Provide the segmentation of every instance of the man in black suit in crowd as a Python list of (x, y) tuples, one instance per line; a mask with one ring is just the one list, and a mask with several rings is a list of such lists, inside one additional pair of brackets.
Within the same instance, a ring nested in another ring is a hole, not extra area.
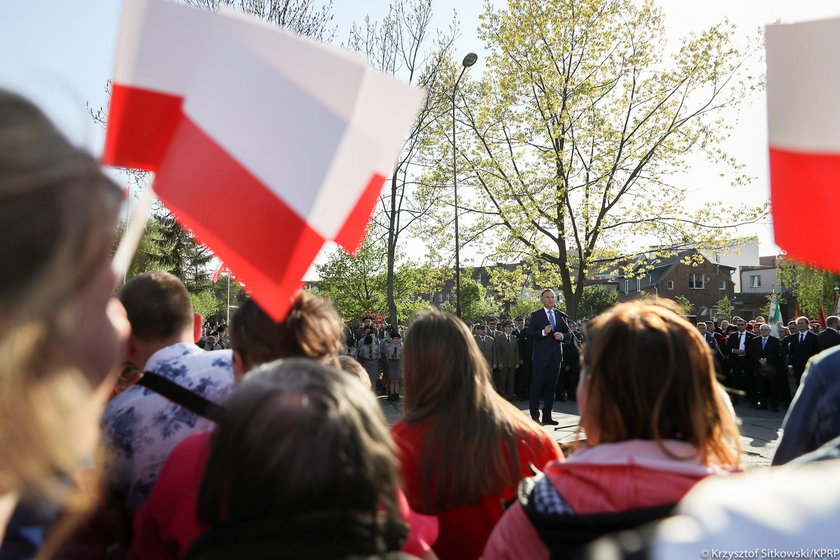
[(797, 333), (792, 334), (788, 347), (787, 372), (787, 377), (792, 398), (795, 396), (803, 373), (808, 360), (814, 355), (819, 353), (819, 343), (818, 336), (809, 330), (810, 322), (808, 318), (803, 316), (796, 319), (796, 323)]
[[(746, 392), (749, 388), (749, 380), (750, 364), (747, 357), (747, 353), (749, 341), (753, 339), (754, 335), (746, 331), (746, 321), (738, 316), (735, 321), (737, 332), (731, 333), (728, 338), (727, 345), (727, 353), (729, 356), (729, 374), (726, 385), (730, 388)], [(732, 399), (733, 404), (737, 405), (739, 401), (739, 394), (733, 394)]]
[(753, 392), (755, 400), (751, 403), (754, 408), (766, 410), (769, 403), (770, 411), (778, 412), (778, 382), (782, 369), (781, 343), (779, 339), (770, 335), (771, 325), (763, 324), (759, 328), (760, 336), (754, 338), (749, 342), (748, 353), (754, 374), (753, 378), (755, 386)]
[(819, 350), (822, 351), (837, 345), (840, 345), (840, 317), (833, 315), (826, 318), (826, 329), (818, 334), (818, 340)]
[(525, 400), (529, 399), (530, 389), (532, 354), (531, 341), (527, 333), (524, 317), (516, 317), (513, 335), (517, 338), (519, 346), (519, 354), (522, 362), (515, 372), (515, 389), (517, 398), (521, 400)]
[[(530, 413), (532, 418), (544, 425), (556, 425), (560, 423), (551, 418), (556, 387), (563, 356), (563, 341), (575, 343), (567, 323), (565, 314), (555, 309), (555, 294), (553, 290), (547, 289), (541, 293), (541, 301), (545, 307), (532, 313), (527, 331), (533, 342), (532, 377), (530, 391)], [(538, 418), (540, 394), (543, 398), (542, 419)]]

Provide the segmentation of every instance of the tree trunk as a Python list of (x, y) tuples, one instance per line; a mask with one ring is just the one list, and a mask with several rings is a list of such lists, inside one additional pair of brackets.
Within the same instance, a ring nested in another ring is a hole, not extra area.
[(391, 187), (389, 224), (387, 240), (387, 254), (386, 263), (387, 269), (386, 292), (386, 300), (389, 316), (389, 324), (396, 327), (398, 318), (394, 292), (395, 264), (396, 249), (398, 237), (397, 224), (397, 211), (396, 207), (397, 191), (397, 169), (395, 169), (392, 175), (391, 182)]

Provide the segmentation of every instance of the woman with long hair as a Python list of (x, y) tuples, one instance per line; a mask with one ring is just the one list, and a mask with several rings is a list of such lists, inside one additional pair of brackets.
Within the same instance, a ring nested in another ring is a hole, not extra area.
[(404, 416), (391, 430), (399, 450), (404, 488), (412, 508), (421, 513), (438, 515), (440, 530), (439, 539), (432, 549), (442, 560), (478, 558), (493, 527), (503, 513), (503, 502), (512, 498), (519, 481), (532, 473), (531, 465), (541, 469), (547, 462), (561, 457), (559, 447), (544, 431), (498, 394), (493, 387), (489, 367), (468, 328), (459, 318), (432, 309), (419, 316), (407, 331), (403, 356), (403, 372), (405, 393)]
[(586, 436), (586, 446), (572, 454), (564, 463), (552, 462), (525, 498), (510, 508), (494, 530), (482, 557), (489, 559), (542, 559), (560, 557), (599, 535), (599, 525), (606, 531), (630, 527), (663, 516), (695, 484), (708, 475), (740, 470), (740, 442), (727, 397), (716, 380), (712, 356), (704, 339), (669, 301), (656, 304), (636, 302), (621, 304), (589, 321), (582, 353), (581, 379), (577, 391), (580, 425)]
[(97, 425), (101, 407), (110, 394), (116, 378), (109, 374), (121, 355), (129, 327), (120, 303), (111, 298), (115, 283), (109, 259), (121, 197), (120, 189), (103, 174), (96, 159), (68, 142), (36, 107), (16, 94), (0, 89), (0, 258), (8, 270), (0, 278), (0, 462), (0, 537), (21, 494), (54, 503), (66, 495), (67, 481), (89, 459), (98, 434)]

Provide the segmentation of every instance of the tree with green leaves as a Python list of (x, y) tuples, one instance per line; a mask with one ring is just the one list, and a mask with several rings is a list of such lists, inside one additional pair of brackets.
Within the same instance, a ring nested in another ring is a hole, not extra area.
[(691, 315), (694, 308), (694, 306), (690, 300), (686, 296), (678, 295), (672, 299), (674, 300), (682, 310), (685, 316)]
[(608, 289), (603, 286), (596, 285), (583, 288), (583, 294), (578, 309), (579, 316), (593, 317), (605, 311), (614, 305), (617, 300), (617, 291)]
[[(339, 248), (334, 250), (323, 264), (315, 266), (318, 276), (318, 294), (331, 300), (341, 316), (349, 323), (360, 318), (366, 312), (385, 315), (387, 275), (385, 269), (386, 253), (369, 232), (358, 252), (354, 256)], [(412, 315), (429, 306), (429, 301), (421, 296), (439, 292), (446, 278), (446, 272), (427, 266), (418, 266), (406, 260), (395, 270), (394, 285), (394, 296), (397, 307), (397, 316), (394, 324), (405, 324)]]
[(731, 302), (726, 295), (716, 302), (714, 307), (717, 314), (721, 316), (724, 319), (729, 319), (733, 316), (734, 310)]
[[(589, 272), (615, 266), (629, 239), (656, 239), (666, 252), (693, 245), (717, 246), (729, 237), (733, 225), (753, 223), (766, 214), (766, 207), (746, 208), (713, 202), (694, 212), (686, 210), (687, 186), (668, 181), (673, 175), (687, 169), (689, 155), (704, 154), (732, 176), (735, 184), (746, 182), (737, 164), (718, 148), (732, 128), (731, 112), (760, 82), (741, 70), (748, 53), (735, 46), (733, 27), (725, 22), (688, 36), (672, 55), (667, 53), (662, 12), (651, 1), (615, 0), (510, 0), (503, 10), (488, 4), (479, 33), (487, 46), (487, 70), (481, 82), (463, 81), (457, 105), (463, 140), (458, 141), (459, 177), (475, 188), (463, 201), (467, 240), (482, 236), (493, 241), (488, 249), (495, 260), (535, 259), (554, 268), (569, 315), (577, 316)], [(439, 151), (451, 150), (451, 143), (441, 139)], [(443, 234), (451, 222), (442, 218)]]
[(826, 314), (831, 314), (836, 303), (837, 294), (834, 288), (840, 284), (840, 276), (823, 270), (807, 266), (785, 258), (779, 264), (777, 270), (779, 282), (786, 292), (791, 292), (797, 299), (801, 312), (806, 316), (813, 318), (817, 317), (819, 305), (822, 304)]
[(349, 46), (367, 57), (374, 68), (425, 89), (428, 93), (409, 132), (391, 175), (379, 199), (373, 222), (381, 233), (386, 250), (385, 270), (386, 274), (385, 295), (389, 321), (395, 323), (399, 315), (397, 299), (397, 272), (400, 243), (404, 233), (427, 214), (432, 207), (439, 202), (440, 192), (432, 197), (418, 197), (414, 195), (421, 156), (431, 134), (436, 130), (436, 123), (449, 114), (449, 105), (437, 91), (446, 83), (441, 80), (441, 68), (448, 60), (456, 31), (454, 24), (446, 33), (438, 33), (435, 37), (431, 26), (432, 0), (397, 0), (390, 5), (387, 15), (380, 22), (373, 22), (367, 17), (363, 26), (352, 26)]

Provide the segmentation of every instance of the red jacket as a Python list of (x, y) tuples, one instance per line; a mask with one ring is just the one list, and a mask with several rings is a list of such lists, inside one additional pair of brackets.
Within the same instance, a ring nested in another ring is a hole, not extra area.
[[(438, 516), (440, 532), (438, 540), (432, 549), (441, 560), (468, 560), (478, 558), (491, 531), (504, 512), (504, 503), (514, 497), (516, 485), (501, 489), (498, 493), (485, 496), (480, 504), (459, 506), (444, 510), (424, 511), (420, 494), (421, 482), (418, 466), (420, 456), (423, 451), (423, 439), (427, 430), (425, 426), (409, 425), (400, 420), (390, 430), (399, 450), (404, 489), (413, 510)], [(532, 475), (528, 463), (532, 463), (538, 468), (553, 460), (563, 460), (559, 448), (546, 432), (535, 427), (534, 431), (522, 434), (519, 447), (519, 466), (522, 478)]]
[[(206, 464), (210, 454), (212, 432), (208, 431), (188, 437), (171, 452), (158, 477), (149, 499), (136, 514), (134, 521), (134, 535), (131, 547), (132, 556), (139, 560), (178, 560), (184, 557), (193, 540), (207, 529), (198, 520), (196, 506)], [(430, 549), (437, 537), (438, 525), (435, 517), (420, 515), (411, 511), (404, 496), (398, 491), (397, 500), (401, 513), (411, 528), (402, 550), (409, 554), (421, 556)]]

